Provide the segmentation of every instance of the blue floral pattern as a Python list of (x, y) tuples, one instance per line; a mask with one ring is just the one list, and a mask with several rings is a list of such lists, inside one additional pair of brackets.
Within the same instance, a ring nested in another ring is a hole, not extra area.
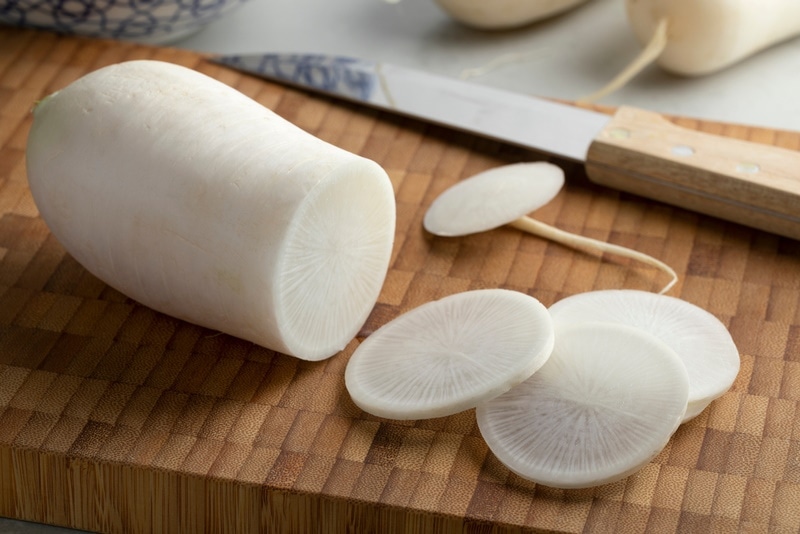
[(0, 22), (9, 25), (47, 29), (62, 33), (154, 43), (162, 43), (187, 35), (213, 21), (229, 10), (241, 4), (245, 0), (0, 0)]
[(297, 84), (305, 88), (315, 88), (327, 93), (334, 93), (341, 97), (349, 98), (358, 101), (367, 101), (371, 99), (378, 86), (375, 63), (365, 60), (340, 56), (333, 56), (306, 54), (266, 54), (256, 58), (255, 56), (227, 56), (218, 61), (229, 66), (260, 74), (272, 79), (278, 79), (285, 82)]

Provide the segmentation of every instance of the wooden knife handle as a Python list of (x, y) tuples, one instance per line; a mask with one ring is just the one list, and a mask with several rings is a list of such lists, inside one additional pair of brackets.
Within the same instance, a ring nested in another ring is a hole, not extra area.
[(586, 166), (588, 177), (596, 183), (795, 239), (800, 239), (800, 152), (777, 147), (709, 134), (679, 127), (658, 114), (629, 107), (621, 107), (589, 147)]

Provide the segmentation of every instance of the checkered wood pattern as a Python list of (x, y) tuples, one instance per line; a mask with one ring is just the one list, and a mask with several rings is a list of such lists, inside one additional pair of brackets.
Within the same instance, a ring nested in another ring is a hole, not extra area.
[[(741, 352), (742, 370), (731, 391), (678, 431), (663, 452), (640, 472), (615, 484), (570, 492), (539, 486), (511, 474), (492, 455), (480, 437), (472, 410), (448, 418), (411, 422), (383, 420), (364, 414), (351, 403), (343, 384), (344, 365), (361, 338), (398, 314), (438, 297), (474, 288), (504, 287), (527, 292), (548, 305), (566, 295), (598, 288), (660, 288), (664, 274), (630, 261), (567, 249), (507, 228), (459, 239), (432, 238), (420, 228), (425, 209), (438, 193), (460, 179), (491, 166), (537, 157), (522, 150), (292, 91), (216, 66), (189, 52), (71, 38), (0, 28), (0, 515), (107, 532), (220, 530), (426, 532), (543, 531), (566, 532), (798, 532), (800, 519), (800, 243), (589, 185), (578, 166), (568, 164), (568, 189), (536, 214), (538, 218), (568, 230), (629, 246), (658, 257), (675, 268), (681, 280), (672, 293), (711, 311), (729, 327)], [(376, 308), (361, 333), (342, 353), (324, 362), (307, 363), (157, 313), (128, 299), (91, 276), (64, 251), (39, 217), (26, 184), (24, 150), (33, 102), (91, 70), (118, 61), (145, 57), (181, 63), (223, 80), (325, 140), (378, 161), (392, 177), (398, 202), (398, 231), (390, 272)], [(682, 125), (800, 150), (800, 134), (679, 120)]]

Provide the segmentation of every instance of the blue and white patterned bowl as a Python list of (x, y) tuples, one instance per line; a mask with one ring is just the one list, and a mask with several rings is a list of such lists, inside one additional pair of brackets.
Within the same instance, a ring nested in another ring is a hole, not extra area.
[(68, 34), (133, 41), (150, 44), (165, 44), (189, 35), (242, 4), (246, 0), (0, 0), (0, 23), (16, 26), (40, 28)]

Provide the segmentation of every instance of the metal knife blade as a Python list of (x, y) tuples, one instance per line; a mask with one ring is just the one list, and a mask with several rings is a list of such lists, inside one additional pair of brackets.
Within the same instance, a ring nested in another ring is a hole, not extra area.
[(559, 104), (489, 87), (434, 75), (418, 70), (355, 58), (319, 55), (266, 54), (245, 56), (228, 56), (216, 58), (217, 62), (273, 80), (334, 96), (374, 108), (385, 110), (509, 143), (535, 149), (573, 160), (584, 161), (591, 141), (612, 118), (608, 115)]
[(613, 116), (547, 100), (394, 65), (353, 58), (313, 54), (259, 54), (212, 57), (215, 62), (274, 81), (464, 131), (568, 159), (585, 162), (587, 175), (594, 182), (620, 190), (800, 240), (800, 152), (681, 128), (655, 113), (628, 107), (621, 107)]

